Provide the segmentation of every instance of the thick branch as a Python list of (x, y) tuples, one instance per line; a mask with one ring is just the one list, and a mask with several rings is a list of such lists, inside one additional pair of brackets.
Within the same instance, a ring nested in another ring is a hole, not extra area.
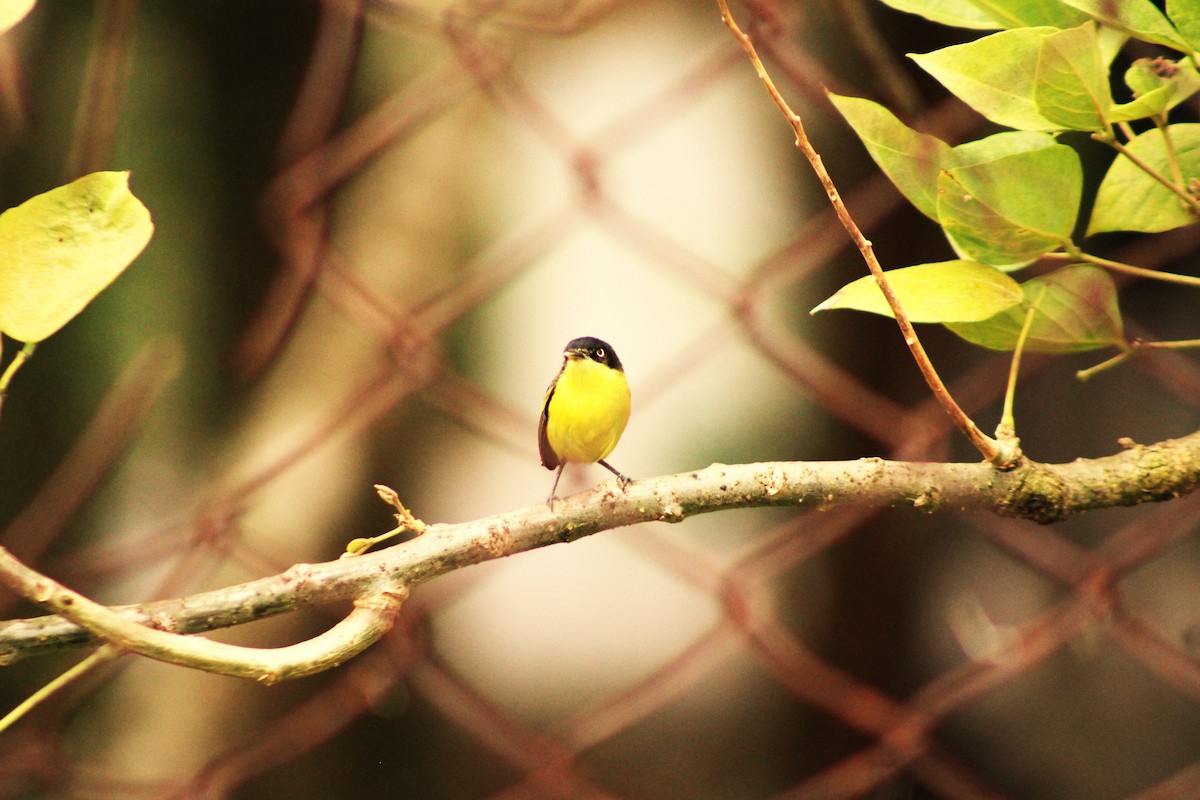
[(402, 587), (392, 591), (374, 591), (356, 600), (354, 609), (330, 629), (312, 638), (286, 647), (264, 648), (238, 646), (143, 625), (73, 591), (25, 566), (5, 549), (0, 547), (0, 579), (20, 594), (58, 613), (60, 617), (79, 625), (118, 648), (170, 663), (270, 683), (315, 673), (337, 665), (361, 652), (388, 632), (407, 592)]
[[(698, 471), (637, 481), (623, 493), (612, 481), (557, 503), (553, 512), (543, 504), (464, 523), (433, 525), (420, 537), (375, 553), (318, 564), (297, 565), (276, 576), (177, 599), (116, 608), (125, 620), (175, 633), (195, 633), (239, 624), (314, 604), (395, 593), (458, 568), (632, 524), (652, 521), (679, 522), (693, 515), (737, 508), (779, 506), (828, 509), (840, 506), (906, 506), (929, 512), (945, 509), (979, 510), (1051, 524), (1078, 512), (1172, 499), (1200, 487), (1200, 431), (1183, 438), (1146, 446), (1136, 445), (1112, 456), (1057, 465), (1026, 462), (1002, 472), (985, 463), (909, 463), (870, 458), (847, 462), (780, 462), (737, 465), (714, 465)], [(79, 626), (57, 615), (0, 623), (0, 663), (11, 663), (24, 657), (86, 644), (93, 638)], [(256, 663), (245, 675), (260, 667), (276, 678), (277, 669)]]

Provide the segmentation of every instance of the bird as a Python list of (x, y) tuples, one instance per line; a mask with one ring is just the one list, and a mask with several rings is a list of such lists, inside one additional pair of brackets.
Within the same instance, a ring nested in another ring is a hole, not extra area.
[(541, 463), (546, 469), (557, 470), (548, 502), (552, 510), (558, 483), (566, 463), (598, 463), (613, 473), (622, 489), (630, 483), (630, 479), (605, 461), (617, 444), (628, 422), (631, 408), (630, 393), (622, 364), (612, 346), (603, 340), (591, 336), (572, 339), (564, 349), (562, 367), (545, 392), (538, 430)]

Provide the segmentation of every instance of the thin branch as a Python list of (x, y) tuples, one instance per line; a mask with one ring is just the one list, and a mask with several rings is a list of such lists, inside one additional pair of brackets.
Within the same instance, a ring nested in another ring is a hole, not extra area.
[[(823, 510), (843, 506), (891, 506), (933, 511), (943, 508), (986, 511), (1050, 524), (1079, 512), (1176, 498), (1200, 487), (1200, 433), (1151, 445), (1137, 445), (1111, 456), (1050, 466), (1027, 461), (1003, 473), (984, 463), (914, 463), (869, 459), (835, 462), (779, 462), (713, 466), (693, 472), (636, 481), (622, 491), (612, 481), (560, 501), (552, 513), (544, 503), (464, 523), (431, 525), (418, 537), (378, 552), (317, 564), (295, 566), (280, 575), (183, 598), (111, 609), (99, 636), (155, 658), (164, 655), (137, 641), (140, 636), (168, 637), (173, 649), (183, 640), (198, 652), (190, 664), (265, 680), (280, 680), (307, 672), (284, 670), (270, 655), (309, 645), (310, 652), (323, 647), (314, 641), (277, 650), (250, 650), (180, 635), (236, 625), (312, 605), (402, 591), (462, 567), (642, 522), (679, 522), (695, 515), (737, 508), (785, 506)], [(0, 622), (0, 663), (83, 645), (96, 640), (84, 627), (59, 616)], [(387, 629), (396, 602), (358, 622), (367, 630), (342, 650), (325, 649), (319, 664), (306, 654), (292, 661), (310, 672), (351, 656)], [(79, 615), (67, 600), (75, 595), (38, 585), (36, 597), (57, 611)], [(12, 568), (0, 571), (0, 578), (13, 585)], [(223, 658), (238, 658), (238, 670), (230, 669)], [(29, 597), (34, 587), (25, 586), (21, 592)]]
[(396, 527), (379, 535), (353, 539), (347, 545), (342, 558), (360, 555), (369, 549), (383, 542), (409, 532), (419, 535), (429, 528), (424, 522), (416, 518), (409, 509), (404, 506), (395, 490), (384, 485), (376, 484), (375, 489), (380, 498), (396, 509), (395, 517), (398, 523)]
[(1143, 266), (1136, 266), (1080, 251), (1075, 253), (1064, 253), (1063, 255), (1070, 260), (1085, 261), (1089, 264), (1093, 264), (1115, 272), (1121, 272), (1141, 278), (1149, 278), (1153, 281), (1164, 281), (1170, 283), (1180, 283), (1189, 287), (1200, 287), (1200, 278), (1193, 275), (1179, 275), (1181, 273), (1147, 269)]
[(852, 218), (819, 155), (808, 138), (801, 118), (793, 111), (768, 74), (749, 36), (743, 32), (734, 19), (725, 0), (718, 0), (723, 21), (744, 49), (760, 80), (795, 132), (795, 142), (816, 174), (841, 223), (856, 245), (893, 313), (904, 339), (926, 382), (941, 406), (987, 461), (1007, 469), (1018, 462), (1021, 453), (1008, 447), (1001, 448), (995, 440), (983, 433), (953, 398), (936, 371), (911, 323), (891, 288), (869, 241)]
[(1167, 156), (1173, 183), (1178, 186), (1186, 186), (1185, 179), (1180, 164), (1177, 151), (1171, 137), (1170, 127), (1166, 114), (1156, 114), (1153, 119), (1155, 125), (1163, 137), (1164, 143), (1164, 149)]
[(1164, 350), (1195, 349), (1200, 348), (1200, 339), (1190, 339), (1188, 340), (1144, 341), (1140, 340), (1134, 342), (1135, 349), (1160, 349)]
[(1200, 200), (1188, 194), (1185, 187), (1176, 184), (1164, 176), (1142, 159), (1131, 152), (1129, 148), (1114, 139), (1107, 139), (1100, 137), (1093, 137), (1107, 144), (1114, 149), (1121, 155), (1128, 159), (1151, 178), (1179, 197), (1183, 205), (1195, 216), (1200, 216)]
[(1121, 352), (1093, 366), (1075, 371), (1076, 380), (1083, 381), (1088, 380), (1096, 375), (1114, 368), (1133, 358), (1138, 352), (1132, 347), (1121, 342), (1122, 346)]
[(1076, 378), (1082, 381), (1120, 365), (1147, 350), (1175, 350), (1200, 348), (1200, 339), (1157, 341), (1147, 341), (1138, 339), (1128, 343), (1122, 341), (1117, 343), (1121, 347), (1122, 351), (1116, 355), (1094, 366), (1076, 371)]
[(0, 732), (5, 731), (39, 705), (97, 667), (118, 657), (122, 652), (119, 648), (107, 644), (98, 648), (77, 664), (55, 678), (19, 704), (0, 720)]

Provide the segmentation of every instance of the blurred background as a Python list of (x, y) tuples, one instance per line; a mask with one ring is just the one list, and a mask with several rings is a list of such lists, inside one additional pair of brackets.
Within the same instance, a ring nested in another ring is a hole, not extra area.
[[(865, 270), (714, 4), (692, 0), (362, 0), (160, 3), (44, 1), (0, 43), (0, 200), (4, 208), (96, 169), (126, 169), (158, 226), (148, 250), (72, 324), (41, 346), (7, 397), (0, 433), (0, 543), (85, 594), (116, 604), (179, 596), (338, 557), (348, 540), (392, 527), (371, 484), (390, 484), (420, 519), (454, 523), (545, 501), (553, 476), (537, 463), (536, 415), (568, 339), (589, 334), (611, 342), (626, 366), (635, 412), (611, 463), (636, 479), (726, 463), (788, 459), (978, 459), (932, 402), (890, 319), (809, 309)], [(0, 736), (0, 796), (39, 798), (634, 798), (1193, 797), (1200, 793), (1200, 502), (1091, 513), (1051, 528), (984, 515), (860, 509), (741, 511), (623, 529), (460, 571), (418, 588), (389, 637), (340, 669), (272, 688), (126, 658), (97, 671)], [(939, 231), (898, 197), (824, 98), (823, 89), (880, 100), (916, 126), (957, 144), (994, 131), (903, 59), (977, 35), (927, 23), (868, 0), (752, 1), (734, 5), (887, 268), (952, 257)], [(1027, 359), (1015, 410), (1025, 452), (1043, 462), (1112, 454), (1120, 436), (1150, 444), (1200, 426), (1200, 366), (1194, 356), (1161, 352), (1080, 384), (1073, 374), (1109, 354)], [(996, 425), (1009, 361), (932, 328), (921, 332), (953, 392), (985, 430)], [(1200, 319), (1195, 290), (1127, 281), (1121, 295), (1131, 337), (1195, 339)], [(1148, 267), (1198, 274), (1198, 238), (1192, 229), (1149, 238), (1106, 237), (1094, 250)], [(219, 633), (223, 640), (270, 647), (315, 634), (346, 610), (332, 606)], [(6, 711), (81, 658), (76, 652), (3, 667), (0, 696)], [(611, 477), (598, 466), (566, 471), (559, 495), (585, 490)], [(1094, 187), (1109, 156), (1086, 140), (1067, 139), (1082, 151)], [(38, 612), (0, 593), (7, 618)]]

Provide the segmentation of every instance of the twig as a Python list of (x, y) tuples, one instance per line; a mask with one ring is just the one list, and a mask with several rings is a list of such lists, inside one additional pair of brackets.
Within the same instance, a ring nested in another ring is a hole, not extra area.
[(1137, 266), (1078, 251), (1059, 254), (1048, 254), (1045, 258), (1053, 260), (1060, 260), (1081, 261), (1093, 264), (1113, 271), (1144, 278), (1196, 287), (1200, 287), (1200, 277), (1167, 272)]
[(1131, 342), (1117, 342), (1122, 351), (1116, 355), (1100, 363), (1076, 372), (1076, 379), (1083, 381), (1088, 380), (1095, 375), (1113, 368), (1133, 358), (1146, 350), (1162, 350), (1195, 349), (1200, 348), (1200, 339), (1157, 341), (1146, 341), (1138, 339)]
[(1170, 128), (1166, 113), (1154, 115), (1153, 121), (1157, 129), (1161, 132), (1164, 142), (1164, 149), (1167, 156), (1173, 183), (1181, 187), (1185, 186), (1185, 179), (1179, 161), (1177, 152), (1171, 136)]
[(121, 650), (115, 646), (106, 644), (98, 648), (81, 661), (51, 681), (19, 704), (0, 720), (0, 733), (6, 730), (40, 704), (98, 666), (114, 659), (121, 654)]
[(865, 237), (849, 213), (819, 154), (808, 139), (802, 120), (784, 99), (767, 72), (749, 36), (744, 33), (733, 18), (726, 0), (718, 0), (723, 21), (744, 49), (760, 80), (795, 132), (795, 144), (801, 151), (816, 174), (841, 223), (856, 245), (893, 313), (904, 339), (926, 382), (941, 406), (986, 460), (999, 467), (1010, 468), (1020, 459), (1020, 451), (1001, 446), (981, 430), (951, 396), (924, 349), (915, 330), (887, 281), (884, 271), (873, 251), (872, 243)]
[(1184, 187), (1174, 184), (1171, 180), (1164, 176), (1139, 157), (1133, 154), (1129, 148), (1114, 139), (1094, 136), (1097, 140), (1106, 143), (1144, 172), (1151, 178), (1179, 197), (1185, 207), (1195, 216), (1200, 216), (1200, 201), (1189, 194)]
[(384, 485), (376, 484), (374, 488), (381, 499), (396, 509), (395, 517), (398, 523), (396, 527), (384, 533), (370, 537), (355, 538), (348, 543), (342, 558), (352, 557), (360, 555), (372, 547), (406, 532), (412, 532), (419, 536), (429, 528), (427, 524), (413, 515), (411, 511), (404, 506), (395, 490)]
[(1138, 352), (1130, 346), (1124, 346), (1121, 352), (1093, 366), (1076, 371), (1075, 376), (1077, 380), (1082, 381), (1088, 380), (1096, 375), (1118, 366), (1134, 357)]

